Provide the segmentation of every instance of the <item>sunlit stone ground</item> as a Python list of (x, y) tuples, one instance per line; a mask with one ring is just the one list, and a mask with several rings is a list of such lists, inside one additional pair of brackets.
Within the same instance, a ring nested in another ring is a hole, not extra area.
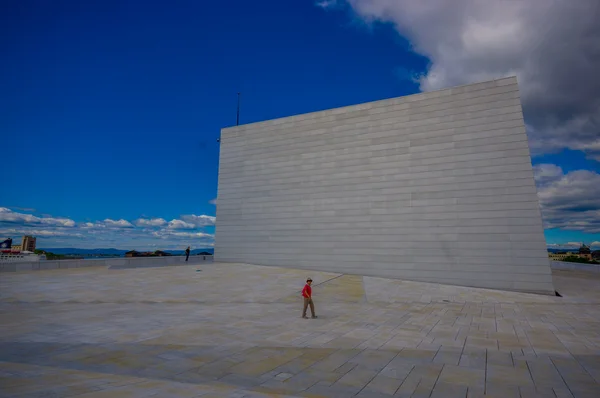
[[(555, 286), (564, 298), (346, 275), (237, 264), (204, 264), (158, 268), (119, 270), (100, 268), (74, 269), (0, 274), (0, 397), (272, 397), (481, 397), (600, 397), (600, 276), (570, 271), (554, 271)], [(301, 319), (300, 291), (307, 276), (312, 276), (318, 319)]]

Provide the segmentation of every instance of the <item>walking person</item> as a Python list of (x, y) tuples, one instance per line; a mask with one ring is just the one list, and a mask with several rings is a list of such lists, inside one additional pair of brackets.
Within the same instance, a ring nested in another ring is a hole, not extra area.
[(303, 299), (304, 303), (303, 307), (302, 318), (307, 319), (306, 313), (308, 306), (310, 306), (311, 314), (313, 319), (317, 318), (315, 313), (314, 304), (312, 298), (312, 287), (311, 289), (312, 279), (308, 278), (302, 292)]
[(185, 260), (187, 263), (190, 253), (190, 247), (189, 245), (185, 251), (186, 256), (186, 260)]

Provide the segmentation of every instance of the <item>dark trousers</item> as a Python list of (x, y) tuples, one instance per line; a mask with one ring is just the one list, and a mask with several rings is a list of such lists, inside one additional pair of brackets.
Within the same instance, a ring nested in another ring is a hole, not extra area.
[(187, 262), (189, 257), (189, 253), (186, 253), (186, 260), (185, 261)]
[(314, 318), (315, 314), (314, 304), (312, 298), (308, 298), (304, 297), (304, 303), (302, 315), (303, 317), (306, 316), (307, 309), (310, 304), (310, 306), (311, 314)]

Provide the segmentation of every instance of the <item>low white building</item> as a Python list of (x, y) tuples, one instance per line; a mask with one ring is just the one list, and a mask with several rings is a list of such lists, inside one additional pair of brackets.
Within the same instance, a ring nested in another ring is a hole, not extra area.
[(21, 251), (5, 250), (0, 253), (0, 263), (25, 262), (30, 262), (43, 260), (47, 259), (45, 255), (38, 255), (32, 252), (28, 251)]

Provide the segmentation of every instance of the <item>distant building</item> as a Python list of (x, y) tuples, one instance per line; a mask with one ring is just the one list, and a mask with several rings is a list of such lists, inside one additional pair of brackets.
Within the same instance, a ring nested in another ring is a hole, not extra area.
[(134, 250), (130, 251), (125, 253), (125, 257), (138, 257), (140, 253)]
[(11, 241), (11, 245), (10, 249), (15, 252), (26, 251), (34, 252), (36, 248), (36, 238), (32, 236), (27, 235), (22, 237), (22, 239), (21, 244), (16, 244), (12, 243), (12, 239), (9, 241)]
[(600, 250), (596, 250), (591, 253), (592, 257), (593, 260), (600, 261)]
[(579, 250), (578, 254), (580, 258), (584, 258), (588, 260), (592, 260), (591, 250), (589, 246), (587, 246), (584, 244), (583, 243)]
[(35, 255), (34, 252), (36, 248), (36, 238), (32, 236), (27, 235), (22, 237), (22, 244), (12, 244), (12, 240), (10, 237), (4, 241), (0, 242), (0, 263), (36, 261), (46, 260), (46, 255)]
[(600, 259), (600, 251), (596, 251), (592, 252), (589, 246), (582, 244), (578, 251), (572, 252), (565, 252), (567, 251), (552, 253), (547, 254), (551, 260), (558, 261), (562, 261), (568, 257), (578, 257), (590, 261), (594, 259)]
[(26, 235), (22, 237), (22, 245), (21, 250), (23, 251), (27, 251), (34, 252), (36, 248), (36, 238), (32, 236)]
[(563, 261), (566, 257), (574, 255), (572, 253), (562, 252), (557, 252), (555, 253), (549, 253), (549, 258), (554, 261)]

